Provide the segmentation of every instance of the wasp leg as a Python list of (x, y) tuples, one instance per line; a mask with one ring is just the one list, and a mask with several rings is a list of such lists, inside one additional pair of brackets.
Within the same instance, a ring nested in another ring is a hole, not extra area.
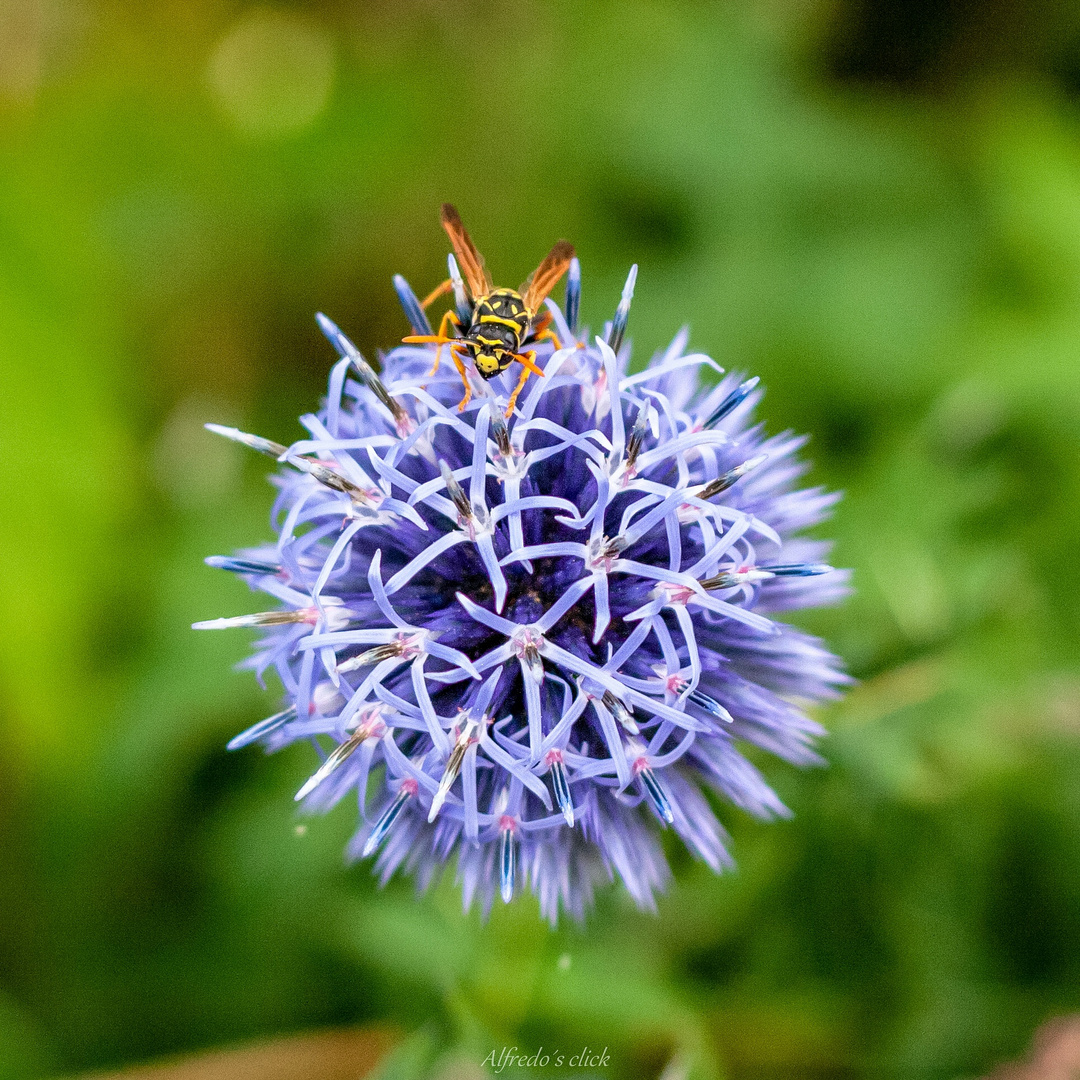
[(554, 330), (550, 328), (554, 318), (549, 311), (545, 311), (542, 315), (538, 317), (531, 330), (530, 341), (535, 342), (550, 340), (556, 350), (562, 349), (563, 345)]
[(513, 413), (518, 396), (529, 378), (530, 374), (535, 374), (543, 378), (544, 373), (535, 363), (535, 350), (525, 354), (515, 354), (514, 359), (522, 364), (522, 371), (516, 386), (510, 397), (504, 417), (509, 418)]
[(534, 336), (534, 341), (538, 342), (544, 340), (550, 340), (556, 350), (562, 349), (563, 347), (559, 338), (554, 330), (546, 325), (539, 333)]
[(448, 278), (438, 286), (426, 297), (421, 302), (421, 307), (425, 310), (438, 299), (452, 290), (453, 284), (453, 280)]
[(538, 316), (531, 328), (529, 336), (530, 342), (538, 342), (551, 339), (556, 349), (562, 348), (561, 342), (555, 333), (550, 328), (553, 320), (550, 312), (545, 311), (542, 315)]
[(458, 411), (463, 411), (466, 406), (471, 399), (472, 393), (472, 389), (468, 379), (468, 373), (460, 355), (455, 347), (451, 347), (450, 354), (453, 361), (461, 377), (465, 392), (463, 397), (458, 406)]
[(433, 366), (428, 374), (429, 378), (435, 375), (439, 368), (441, 360), (441, 349), (444, 344), (461, 340), (456, 337), (448, 337), (449, 327), (460, 328), (460, 321), (453, 310), (446, 312), (440, 322), (438, 333), (434, 335), (411, 335), (402, 339), (404, 343), (414, 344), (423, 343), (434, 343), (438, 345)]

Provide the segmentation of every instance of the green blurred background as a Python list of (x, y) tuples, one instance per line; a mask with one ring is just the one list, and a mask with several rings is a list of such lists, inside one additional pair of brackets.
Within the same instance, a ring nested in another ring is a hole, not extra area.
[[(969, 1078), (1020, 1052), (1044, 1018), (1080, 1007), (1080, 10), (1047, 2), (912, 0), (450, 4), (413, 0), (258, 7), (222, 0), (1, 0), (0, 38), (0, 1079), (28, 1080), (330, 1025), (390, 1021), (408, 1040), (383, 1075), (415, 1078), (502, 1047), (610, 1047), (609, 1077), (654, 1078), (674, 1055), (698, 1078)], [(797, 816), (767, 827), (728, 812), (739, 871), (718, 879), (672, 847), (676, 881), (656, 917), (637, 914), (620, 891), (606, 893), (585, 927), (546, 928), (531, 899), (466, 918), (449, 880), (419, 903), (407, 880), (378, 891), (366, 866), (342, 868), (353, 808), (301, 825), (290, 796), (313, 765), (302, 746), (272, 758), (223, 745), (277, 702), (230, 666), (246, 653), (246, 634), (193, 635), (191, 620), (253, 610), (245, 587), (201, 560), (268, 537), (266, 463), (204, 433), (205, 419), (291, 441), (335, 358), (311, 318), (324, 309), (371, 355), (407, 331), (389, 281), (400, 270), (421, 293), (440, 280), (446, 246), (436, 206), (455, 200), (498, 278), (516, 284), (560, 235), (575, 241), (584, 267), (583, 316), (596, 327), (611, 313), (630, 262), (642, 265), (631, 323), (639, 362), (689, 320), (695, 346), (765, 381), (768, 425), (812, 433), (813, 479), (848, 493), (829, 527), (859, 591), (845, 606), (803, 620), (837, 645), (861, 685), (825, 713), (827, 770), (764, 767)]]

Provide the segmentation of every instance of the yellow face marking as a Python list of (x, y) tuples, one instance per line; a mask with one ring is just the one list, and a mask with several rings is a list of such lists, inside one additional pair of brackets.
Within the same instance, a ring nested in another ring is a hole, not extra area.
[(474, 361), (478, 371), (483, 376), (492, 376), (496, 374), (501, 370), (503, 366), (500, 358), (486, 354), (479, 354), (474, 357)]

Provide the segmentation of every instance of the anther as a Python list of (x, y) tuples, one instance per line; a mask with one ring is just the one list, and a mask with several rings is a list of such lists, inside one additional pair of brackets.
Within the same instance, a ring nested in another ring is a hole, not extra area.
[(239, 443), (275, 459), (279, 458), (287, 452), (287, 447), (268, 439), (240, 431), (239, 429), (211, 423), (203, 425), (207, 430)]
[(272, 733), (297, 718), (297, 711), (294, 705), (259, 722), (235, 737), (226, 746), (227, 750), (232, 751), (245, 747)]
[(313, 626), (318, 621), (319, 611), (314, 607), (254, 613), (246, 615), (201, 621), (192, 624), (192, 629), (223, 629), (249, 627), (262, 627), (305, 623)]
[(745, 381), (724, 399), (702, 424), (703, 428), (708, 428), (718, 423), (733, 411), (752, 392), (759, 382), (759, 377), (755, 376)]
[(452, 285), (455, 301), (455, 310), (459, 319), (464, 326), (468, 326), (472, 318), (472, 305), (468, 297), (467, 291), (454, 254), (450, 253), (448, 257), (448, 273)]
[(553, 748), (545, 757), (545, 761), (549, 767), (552, 786), (556, 802), (568, 825), (573, 828), (574, 822), (574, 810), (564, 763), (562, 751)]
[(577, 331), (581, 292), (581, 269), (579, 259), (575, 256), (571, 261), (568, 271), (565, 301), (565, 314), (567, 325), (571, 332), (576, 335)]
[(602, 703), (606, 706), (623, 728), (630, 734), (635, 735), (640, 731), (632, 713), (621, 700), (609, 690), (605, 690), (601, 698)]
[(393, 641), (367, 650), (338, 664), (336, 668), (338, 673), (348, 673), (364, 667), (375, 665), (389, 659), (399, 658), (405, 661), (413, 659), (423, 651), (422, 636), (418, 634), (408, 635), (401, 634)]
[(393, 276), (393, 283), (402, 307), (414, 332), (419, 335), (432, 335), (432, 327), (418, 299), (406, 279), (400, 273)]
[(762, 568), (745, 565), (725, 571), (701, 580), (700, 584), (707, 590), (714, 591), (746, 585), (753, 585), (769, 579), (774, 576), (769, 568)]
[(473, 518), (473, 510), (468, 498), (445, 460), (439, 459), (440, 471), (447, 488), (448, 493), (458, 512), (460, 525), (465, 526)]
[(768, 454), (760, 454), (748, 459), (744, 462), (706, 484), (696, 493), (696, 497), (704, 501), (714, 497), (733, 486), (741, 477), (765, 462), (768, 458)]
[(240, 557), (210, 556), (203, 561), (209, 566), (226, 570), (237, 574), (276, 575), (282, 572), (282, 565), (264, 561)]
[(307, 473), (325, 486), (348, 496), (355, 505), (363, 507), (371, 507), (380, 503), (379, 493), (366, 490), (356, 485), (334, 469), (322, 463), (302, 457), (288, 459), (290, 464)]
[(342, 629), (351, 622), (353, 614), (349, 609), (343, 607), (338, 597), (322, 597), (323, 609), (313, 606), (303, 608), (272, 611), (196, 622), (191, 625), (196, 630), (271, 626), (297, 624), (316, 625), (323, 617), (327, 630), (334, 631)]
[(294, 801), (300, 801), (304, 798), (336, 770), (365, 742), (369, 739), (382, 737), (386, 730), (386, 726), (379, 717), (377, 708), (373, 715), (358, 726), (346, 740), (341, 743), (330, 753), (321, 766), (306, 782), (294, 797)]
[(688, 696), (689, 701), (717, 718), (726, 722), (732, 722), (732, 716), (720, 703), (710, 696), (700, 691), (695, 689)]
[[(371, 506), (377, 501), (375, 497), (376, 493), (368, 492), (354, 484), (328, 465), (302, 457), (294, 457), (287, 462), (300, 470), (307, 473), (326, 486), (348, 495), (355, 504), (362, 506)], [(247, 446), (275, 459), (279, 459), (288, 452), (288, 448), (279, 443), (240, 431), (238, 429), (215, 424), (205, 424), (206, 429)]]
[(651, 802), (658, 815), (669, 824), (674, 824), (674, 815), (666, 791), (645, 757), (641, 756), (633, 764), (633, 771), (640, 779)]
[(365, 842), (361, 854), (361, 858), (366, 858), (374, 852), (388, 833), (400, 815), (409, 799), (415, 796), (418, 790), (418, 784), (413, 778), (407, 778), (402, 782), (394, 799), (387, 807), (380, 816)]
[(640, 407), (636, 419), (626, 446), (625, 456), (624, 471), (627, 476), (633, 475), (637, 457), (641, 450), (645, 434), (649, 425), (649, 416), (650, 408), (647, 402), (643, 402)]
[(607, 343), (617, 355), (622, 343), (626, 328), (638, 270), (636, 263), (630, 269), (608, 336)]
[(511, 442), (508, 428), (501, 409), (493, 409), (491, 415), (490, 426), (500, 454), (504, 460), (509, 461), (514, 457), (515, 452)]
[(448, 759), (436, 793), (432, 801), (428, 817), (428, 823), (433, 822), (441, 809), (451, 788), (461, 769), (468, 747), (477, 740), (476, 735), (480, 725), (474, 720), (469, 720), (458, 734)]
[(515, 633), (512, 642), (515, 654), (522, 662), (527, 673), (537, 684), (542, 684), (544, 680), (544, 669), (539, 651), (544, 641), (543, 636), (531, 628), (525, 627)]
[(413, 422), (400, 403), (391, 396), (385, 385), (355, 346), (330, 319), (321, 313), (317, 313), (316, 317), (319, 327), (342, 358), (348, 357), (365, 384), (391, 413), (400, 434), (412, 430)]
[(500, 818), (499, 827), (501, 835), (500, 842), (500, 890), (503, 903), (510, 903), (513, 897), (516, 877), (516, 841), (515, 836), (517, 824), (514, 818), (509, 815), (504, 815)]

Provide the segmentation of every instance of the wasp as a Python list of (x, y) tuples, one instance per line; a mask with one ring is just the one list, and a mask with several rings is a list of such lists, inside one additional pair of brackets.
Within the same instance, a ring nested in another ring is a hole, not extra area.
[[(561, 345), (550, 327), (550, 314), (539, 312), (543, 302), (568, 269), (575, 253), (572, 245), (560, 240), (518, 290), (495, 287), (484, 263), (453, 205), (446, 203), (441, 206), (441, 223), (449, 237), (468, 288), (471, 316), (467, 328), (454, 310), (448, 310), (441, 320), (437, 334), (407, 336), (404, 343), (433, 343), (439, 346), (431, 375), (438, 371), (442, 346), (450, 345), (450, 354), (464, 384), (465, 394), (458, 407), (462, 411), (472, 396), (464, 360), (471, 358), (479, 375), (486, 381), (505, 371), (515, 362), (522, 364), (522, 371), (505, 413), (509, 418), (530, 374), (544, 375), (535, 362), (536, 350), (522, 351), (526, 344), (550, 339), (558, 349)], [(446, 280), (421, 303), (424, 309), (453, 287), (453, 280)]]

